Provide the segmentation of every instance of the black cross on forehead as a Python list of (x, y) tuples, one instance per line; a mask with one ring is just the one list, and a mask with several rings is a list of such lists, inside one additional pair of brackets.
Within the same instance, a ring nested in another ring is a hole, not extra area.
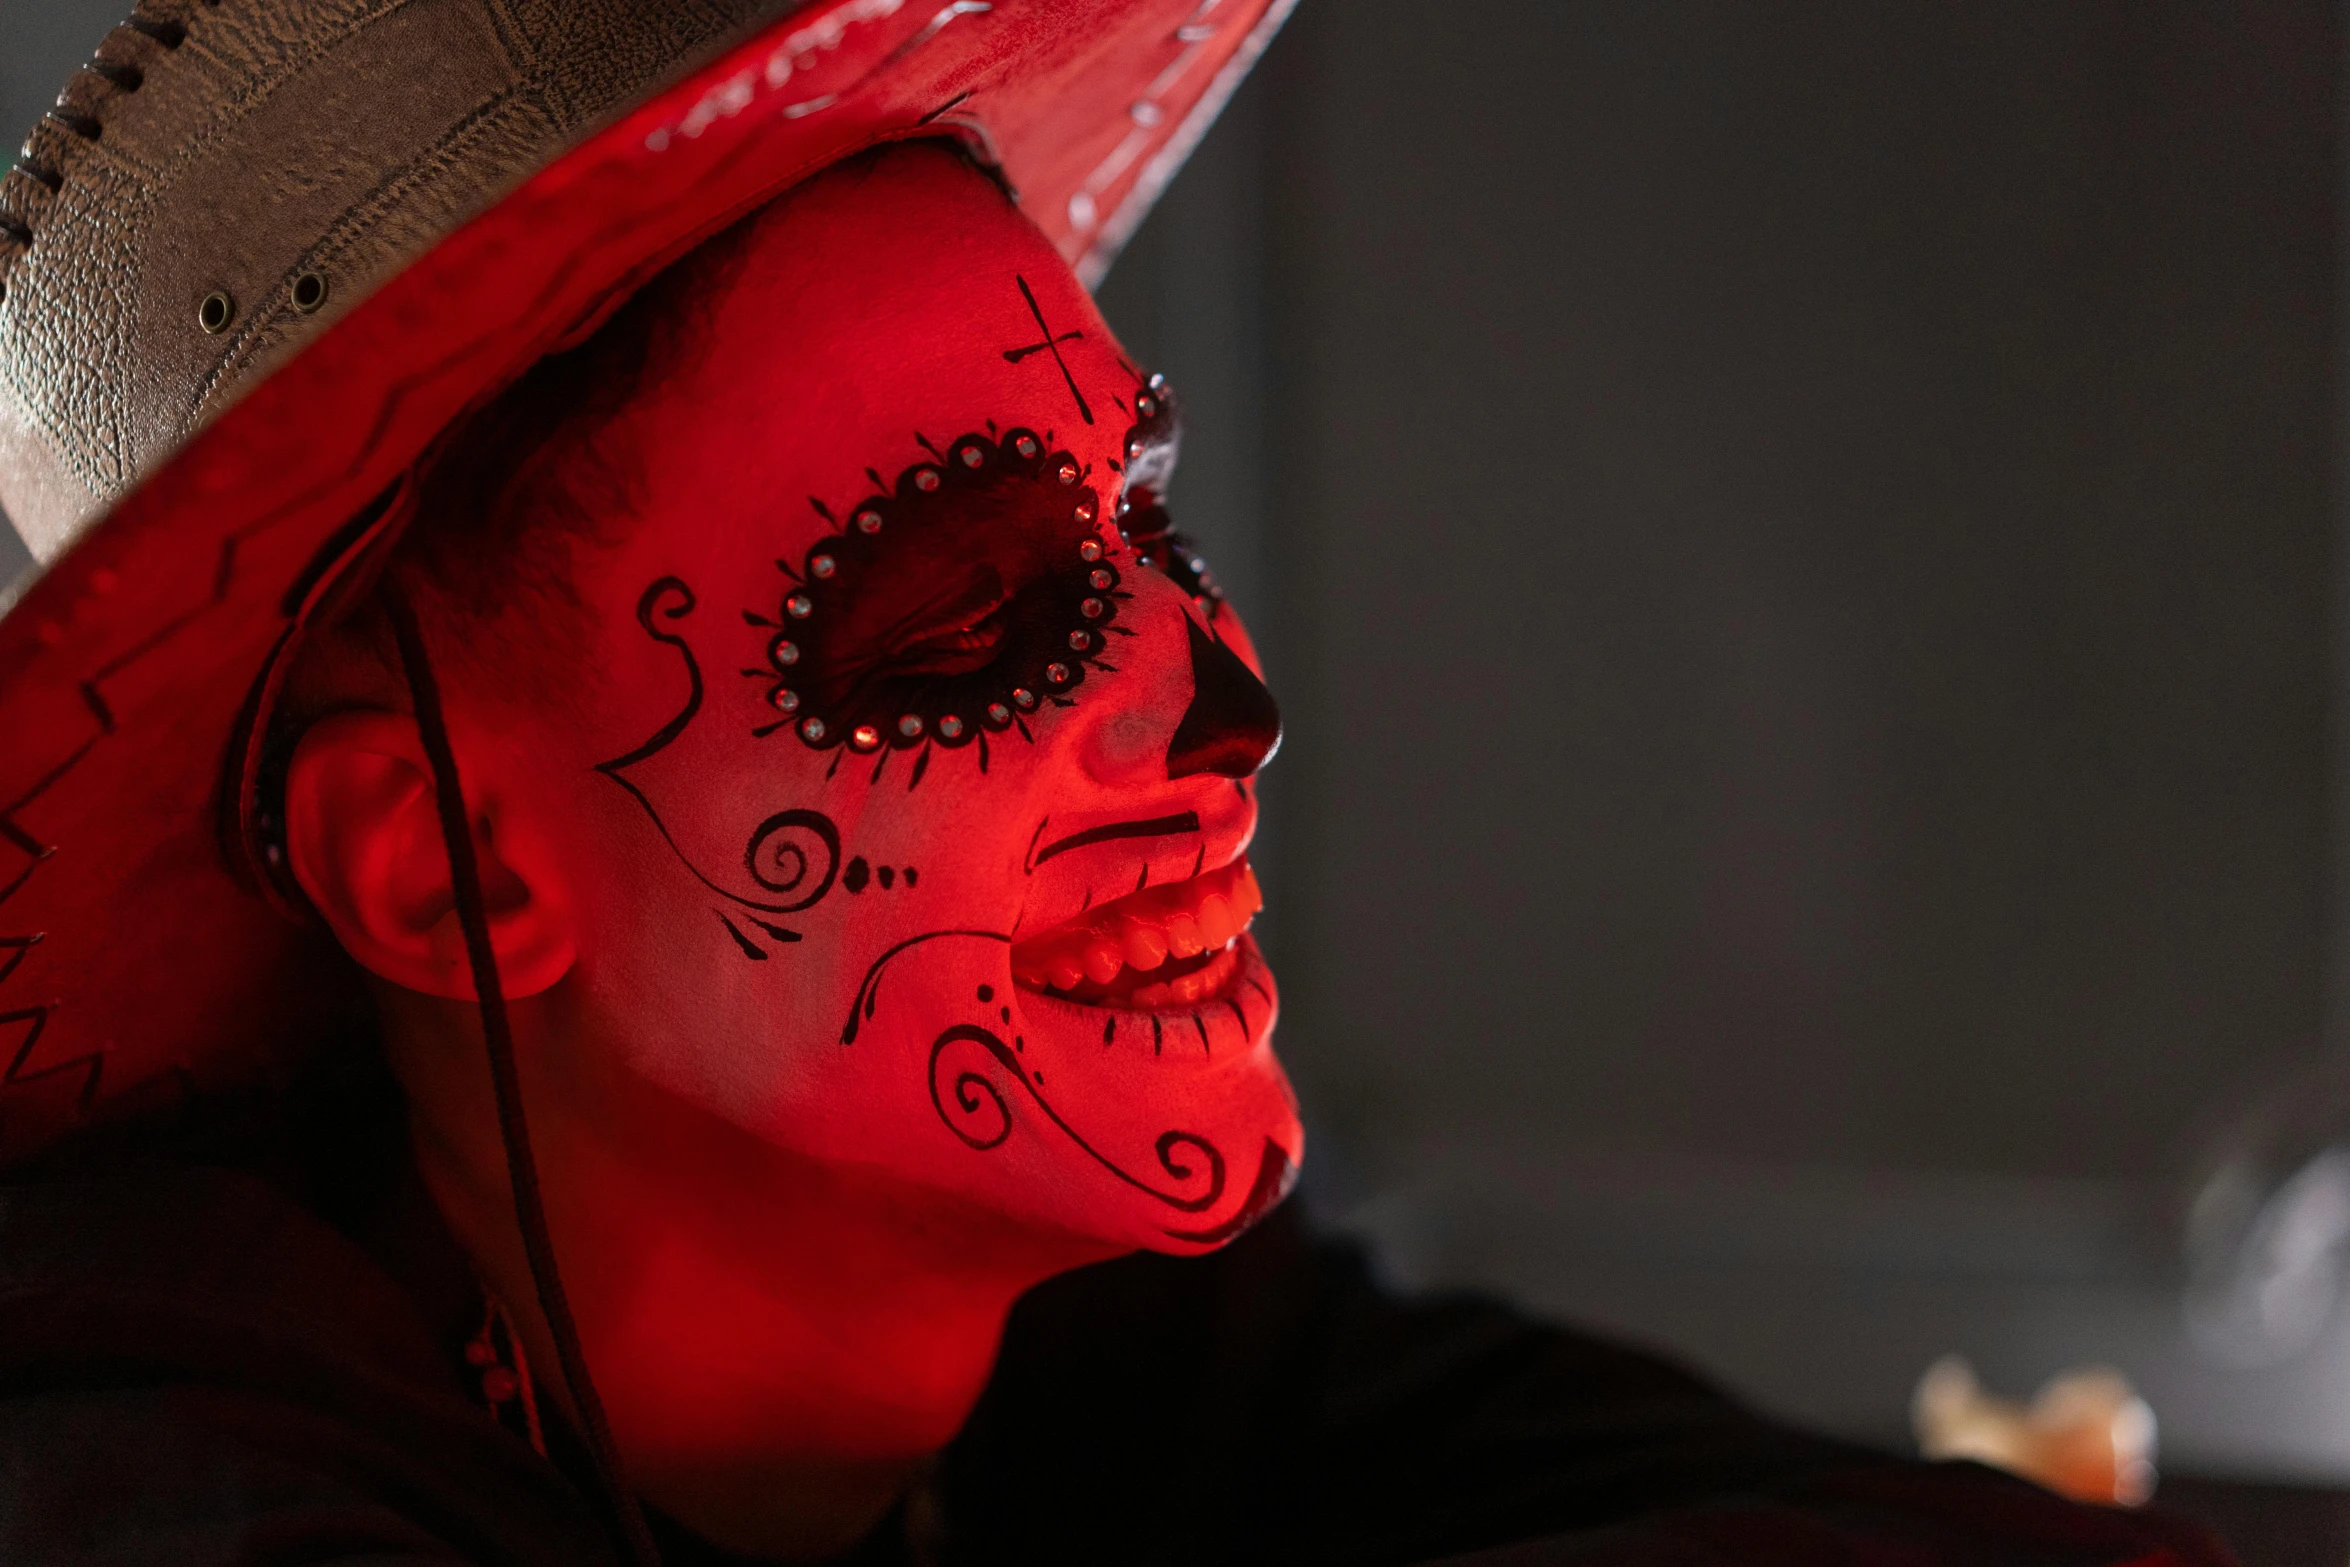
[(1016, 274), (1016, 281), (1030, 313), (1042, 335), (1041, 341), (1002, 351), (1007, 363), (1018, 364), (1035, 354), (1049, 352), (1060, 370), (1085, 424), (1091, 425), (1096, 421), (1060, 350), (1061, 342), (1083, 340), (1084, 332), (1073, 329), (1056, 335), (1049, 325), (1025, 277)]

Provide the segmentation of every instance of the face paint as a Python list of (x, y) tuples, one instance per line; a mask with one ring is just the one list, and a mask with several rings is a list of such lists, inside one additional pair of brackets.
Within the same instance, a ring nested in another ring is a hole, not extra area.
[(1269, 1043), (1278, 1000), (1246, 925), (1261, 897), (1244, 857), (1257, 812), (1249, 779), (1279, 734), (1244, 633), (1164, 514), (1176, 438), (1172, 393), (1129, 367), (1081, 286), (1037, 231), (981, 176), (944, 156), (922, 154), (817, 182), (754, 219), (661, 356), (662, 374), (594, 439), (634, 494), (624, 541), (586, 554), (578, 577), (598, 627), (592, 709), (580, 747), (519, 738), (581, 844), (581, 1024), (643, 1078), (785, 1150), (971, 1200), (1013, 1221), (1111, 1246), (1195, 1250), (1230, 1239), (1287, 1191), (1302, 1147), (1293, 1099)]
[(1114, 622), (1127, 594), (1100, 523), (1103, 503), (1078, 459), (1025, 427), (997, 433), (991, 420), (986, 433), (968, 433), (901, 473), (891, 491), (858, 500), (842, 525), (820, 499), (811, 504), (828, 528), (798, 564), (776, 563), (786, 580), (773, 618), (746, 611), (747, 623), (772, 629), (765, 668), (745, 671), (766, 684), (766, 699), (783, 717), (753, 732), (760, 737), (787, 731), (812, 749), (915, 750), (909, 789), (919, 785), (935, 748), (973, 748), (982, 774), (990, 767), (989, 733), (1036, 743), (1027, 718), (1043, 703), (1070, 707), (1089, 670), (1116, 671), (1103, 657), (1111, 638), (1135, 635)]

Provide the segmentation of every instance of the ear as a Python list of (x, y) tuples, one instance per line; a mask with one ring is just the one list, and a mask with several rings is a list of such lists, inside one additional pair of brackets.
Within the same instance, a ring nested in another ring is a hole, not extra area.
[[(299, 739), (285, 786), (287, 835), (292, 873), (348, 953), (375, 975), (412, 991), (460, 1001), (476, 998), (430, 771), (413, 719), (402, 715), (370, 711), (338, 714), (317, 722)], [(467, 804), (501, 990), (512, 999), (538, 994), (562, 979), (576, 960), (576, 927), (553, 855), (532, 852), (537, 839), (491, 770), (472, 765), (459, 735), (452, 734)]]

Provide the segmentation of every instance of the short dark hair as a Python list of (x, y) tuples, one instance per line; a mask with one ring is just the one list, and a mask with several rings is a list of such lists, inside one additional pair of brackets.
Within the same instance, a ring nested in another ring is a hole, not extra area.
[[(409, 519), (383, 571), (413, 603), (438, 656), (463, 672), (458, 686), (560, 707), (575, 698), (587, 654), (586, 607), (575, 585), (579, 551), (622, 543), (640, 480), (617, 445), (601, 439), (610, 422), (668, 363), (710, 268), (726, 260), (724, 234), (654, 278), (579, 343), (547, 357), (453, 423), (418, 460), (404, 503)], [(316, 634), (287, 690), (280, 714), (297, 726), (352, 701), (398, 701), (405, 694), (379, 584), (337, 624)]]

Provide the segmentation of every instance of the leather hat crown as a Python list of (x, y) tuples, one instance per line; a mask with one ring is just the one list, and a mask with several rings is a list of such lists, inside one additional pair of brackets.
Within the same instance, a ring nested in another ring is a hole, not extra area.
[(86, 523), (245, 386), (384, 277), (648, 88), (768, 14), (792, 9), (785, 0), (162, 0), (112, 30), (32, 132), (0, 191), (0, 505), (40, 560), (54, 559)]

